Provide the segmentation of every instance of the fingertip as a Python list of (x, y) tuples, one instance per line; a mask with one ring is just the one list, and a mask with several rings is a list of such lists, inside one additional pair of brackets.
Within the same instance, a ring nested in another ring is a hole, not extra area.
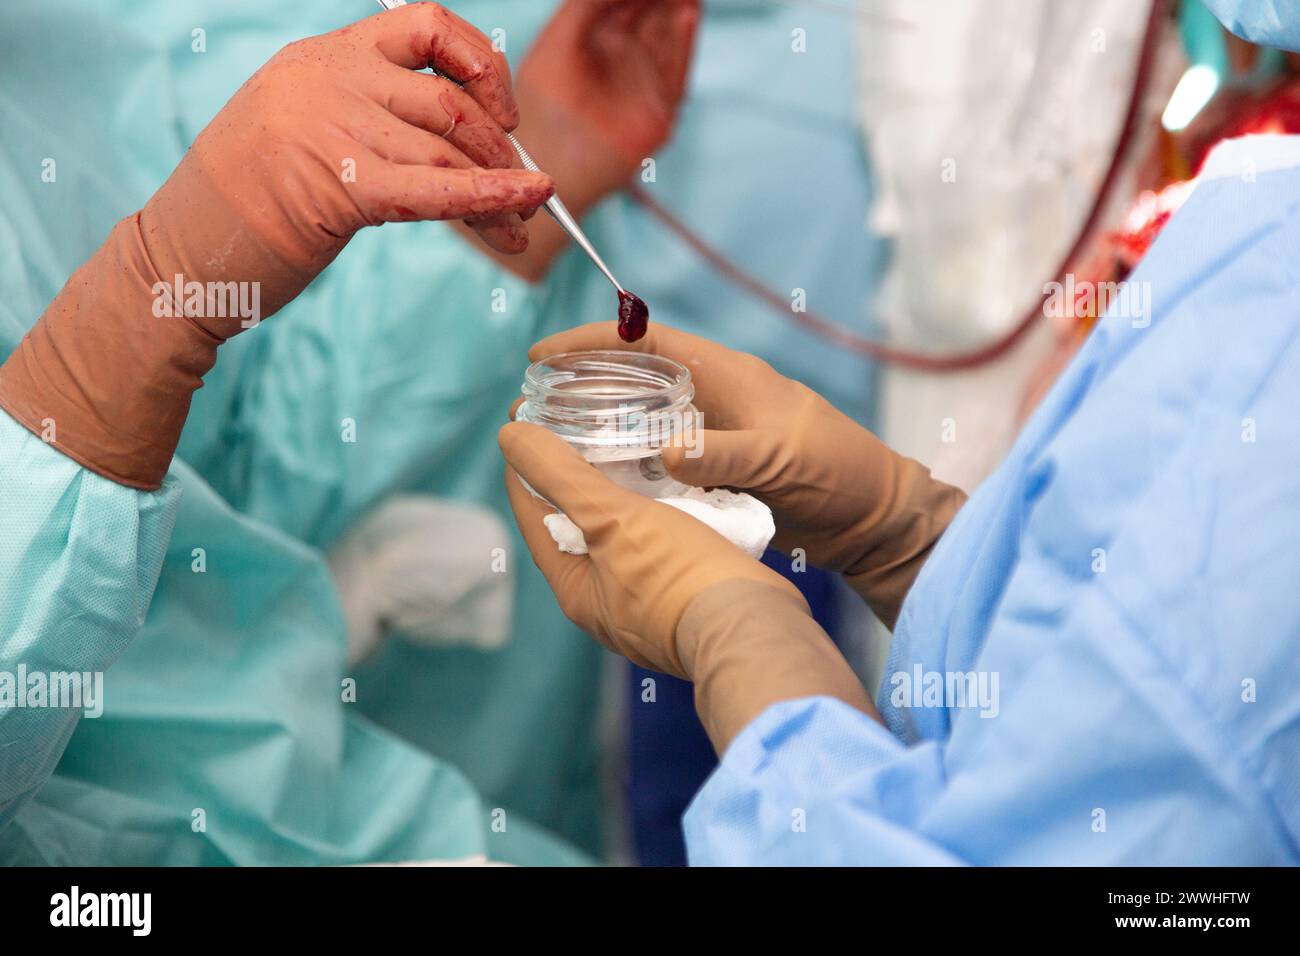
[(539, 206), (550, 200), (555, 195), (557, 187), (553, 178), (547, 174), (540, 172), (529, 172), (528, 175), (534, 178), (534, 187), (536, 191), (541, 198), (537, 205)]
[[(520, 120), (520, 114), (517, 106), (512, 99), (507, 99), (506, 94), (491, 96), (489, 102), (482, 103), (482, 89), (477, 89), (475, 98), (479, 100), (488, 116), (503, 130), (508, 133), (513, 131), (518, 127)], [(467, 91), (473, 86), (481, 86), (481, 84), (466, 84)]]
[(512, 97), (506, 102), (501, 104), (500, 111), (501, 115), (496, 119), (505, 131), (512, 132), (517, 129), (521, 120), (520, 112), (517, 104)]
[(670, 475), (679, 479), (683, 477), (682, 473), (685, 469), (685, 448), (678, 446), (670, 446), (663, 449), (661, 454), (663, 465)]
[(529, 230), (522, 223), (509, 225), (503, 232), (502, 236), (504, 248), (500, 251), (512, 255), (519, 255), (527, 251), (531, 242)]
[(530, 238), (526, 227), (502, 225), (498, 223), (488, 227), (473, 226), (483, 242), (495, 251), (504, 255), (520, 255), (528, 249)]
[(519, 471), (521, 453), (528, 437), (528, 423), (513, 421), (502, 426), (498, 433), (498, 444), (503, 456), (512, 470)]
[(688, 485), (693, 484), (688, 479), (687, 475), (683, 474), (685, 458), (681, 448), (673, 447), (663, 448), (661, 455), (663, 467), (669, 476), (675, 480)]
[(705, 487), (710, 485), (701, 481), (702, 473), (700, 467), (701, 458), (698, 452), (690, 453), (690, 449), (680, 445), (674, 445), (663, 449), (662, 454), (663, 466), (671, 477), (685, 484), (697, 487)]
[(525, 463), (521, 460), (531, 451), (539, 451), (548, 444), (554, 444), (557, 451), (572, 450), (570, 446), (543, 426), (528, 422), (514, 421), (506, 423), (498, 432), (498, 443), (507, 460), (518, 470), (523, 471), (528, 469), (519, 467)]
[(518, 446), (520, 429), (525, 427), (526, 423), (517, 422), (512, 420), (501, 427), (498, 433), (498, 444), (504, 456), (510, 461), (512, 453)]

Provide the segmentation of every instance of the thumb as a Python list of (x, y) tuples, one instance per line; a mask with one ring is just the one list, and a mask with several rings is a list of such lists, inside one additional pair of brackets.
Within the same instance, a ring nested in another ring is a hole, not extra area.
[(511, 422), (499, 431), (499, 443), (504, 456), (516, 473), (551, 504), (566, 514), (584, 533), (590, 546), (603, 528), (611, 524), (619, 513), (646, 503), (647, 499), (619, 486), (585, 460), (574, 448), (543, 427), (531, 423)]
[(666, 470), (679, 481), (698, 487), (717, 487), (722, 486), (745, 489), (759, 489), (767, 480), (771, 456), (767, 450), (768, 440), (757, 430), (705, 430), (698, 432), (692, 447), (680, 446), (664, 449), (663, 460)]

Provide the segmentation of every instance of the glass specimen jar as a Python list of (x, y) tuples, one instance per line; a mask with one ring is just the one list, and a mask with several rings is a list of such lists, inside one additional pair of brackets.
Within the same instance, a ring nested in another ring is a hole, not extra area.
[(516, 420), (538, 424), (558, 435), (615, 482), (646, 497), (659, 498), (681, 495), (688, 487), (669, 477), (662, 463), (662, 448), (681, 443), (689, 451), (697, 446), (701, 431), (693, 401), (695, 388), (688, 368), (673, 360), (653, 355), (621, 351), (589, 351), (560, 354), (534, 364), (526, 370), (522, 391), (525, 400), (516, 411)]

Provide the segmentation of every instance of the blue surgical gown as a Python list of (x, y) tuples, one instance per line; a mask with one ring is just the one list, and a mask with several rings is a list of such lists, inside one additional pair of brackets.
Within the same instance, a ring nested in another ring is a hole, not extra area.
[[(831, 699), (805, 699), (773, 705), (738, 736), (684, 818), (690, 857), (695, 864), (1300, 864), (1300, 299), (1300, 138), (1262, 137), (1228, 144), (1211, 164), (1219, 176), (1202, 181), (1129, 281), (1151, 298), (1113, 307), (1026, 427), (1004, 464), (968, 501), (927, 562), (902, 608), (878, 702), (887, 727)], [(998, 686), (989, 708), (895, 694), (894, 674), (981, 675)]]
[(1300, 9), (1293, 0), (1204, 0), (1205, 4), (1226, 27), (1238, 36), (1258, 44), (1300, 52)]

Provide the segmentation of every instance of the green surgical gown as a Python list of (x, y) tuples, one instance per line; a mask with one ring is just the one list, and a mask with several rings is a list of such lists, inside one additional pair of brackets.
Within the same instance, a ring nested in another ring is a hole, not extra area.
[[(395, 639), (363, 667), (347, 667), (340, 602), (322, 556), (346, 529), (393, 493), (427, 493), (506, 511), (495, 433), (519, 387), (528, 344), (565, 326), (608, 317), (614, 302), (602, 278), (570, 254), (543, 288), (520, 283), (436, 223), (367, 229), (302, 296), (272, 320), (228, 343), (196, 399), (165, 489), (148, 496), (97, 478), (0, 415), (0, 669), (104, 671), (105, 711), (96, 719), (56, 710), (0, 711), (0, 861), (15, 863), (334, 863), (485, 856), (523, 862), (571, 862), (580, 855), (528, 821), (598, 854), (602, 829), (596, 702), (601, 652), (561, 616), (549, 591), (516, 541), (514, 637), (503, 651), (426, 649)], [(271, 6), (256, 0), (203, 3), (56, 1), (0, 11), (0, 357), (5, 356), (120, 217), (140, 208), (237, 86), (286, 42), (369, 15), (366, 0)], [(707, 6), (697, 70), (678, 134), (646, 186), (745, 266), (781, 288), (807, 288), (813, 306), (861, 325), (876, 259), (863, 224), (870, 196), (852, 104), (851, 47), (838, 16), (743, 0), (720, 0)], [(862, 415), (870, 403), (871, 375), (859, 362), (747, 303), (624, 196), (593, 213), (589, 232), (665, 321), (760, 354)], [(465, 0), (456, 9), (488, 32), (498, 28), (515, 62), (556, 4), (531, 0)], [(816, 55), (791, 55), (792, 28), (807, 29)], [(345, 679), (355, 680), (356, 703), (343, 702)]]

